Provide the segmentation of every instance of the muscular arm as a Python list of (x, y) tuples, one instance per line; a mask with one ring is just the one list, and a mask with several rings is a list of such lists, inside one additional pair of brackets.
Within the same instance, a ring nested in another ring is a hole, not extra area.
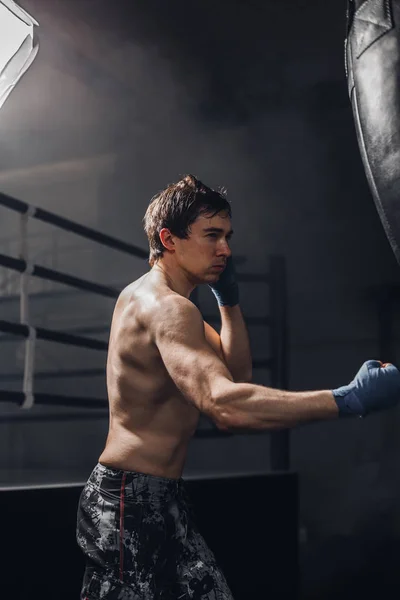
[(252, 378), (252, 360), (248, 335), (245, 323), (239, 306), (233, 307), (221, 307), (221, 334), (219, 335), (215, 329), (205, 322), (204, 323), (205, 336), (207, 341), (228, 368), (235, 382), (250, 382)]
[(204, 323), (198, 309), (187, 299), (175, 296), (169, 296), (163, 300), (154, 323), (154, 339), (166, 368), (174, 382), (185, 398), (213, 420), (221, 430), (267, 430), (287, 428), (309, 421), (332, 419), (338, 417), (338, 408), (330, 391), (306, 392), (287, 392), (248, 383), (235, 383), (227, 367), (207, 343), (204, 331)]
[(226, 363), (232, 375), (235, 382), (251, 382), (252, 378), (252, 360), (248, 333), (240, 307), (237, 305), (232, 307), (228, 306), (220, 307), (221, 321), (222, 324), (220, 337), (223, 355)]
[(287, 392), (252, 384), (238, 383), (218, 404), (220, 421), (227, 426), (220, 428), (233, 431), (248, 430), (267, 430), (286, 429), (317, 420), (330, 420), (338, 417), (338, 408), (331, 391)]

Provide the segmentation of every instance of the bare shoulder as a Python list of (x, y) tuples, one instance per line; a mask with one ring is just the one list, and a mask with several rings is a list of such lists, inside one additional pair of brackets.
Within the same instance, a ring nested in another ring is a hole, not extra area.
[(144, 277), (125, 288), (121, 296), (122, 309), (126, 318), (131, 322), (141, 326), (150, 334), (150, 339), (158, 345), (159, 341), (167, 339), (185, 337), (186, 342), (190, 336), (204, 337), (204, 326), (203, 319), (199, 310), (191, 301), (165, 286), (157, 284), (149, 277)]
[(196, 306), (188, 299), (174, 292), (164, 295), (159, 299), (161, 315), (160, 316), (168, 319), (172, 317), (183, 318), (190, 318), (196, 315), (200, 315), (200, 313)]
[(158, 299), (158, 309), (154, 317), (154, 332), (157, 338), (172, 335), (179, 335), (179, 333), (187, 334), (191, 331), (198, 329), (203, 332), (203, 320), (200, 312), (197, 308), (191, 301), (184, 297), (173, 292), (164, 295)]

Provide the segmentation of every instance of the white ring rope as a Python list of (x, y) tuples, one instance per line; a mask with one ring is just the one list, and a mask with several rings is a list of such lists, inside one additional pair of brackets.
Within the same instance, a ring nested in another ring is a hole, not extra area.
[(20, 259), (26, 262), (25, 269), (20, 278), (20, 322), (27, 325), (29, 321), (29, 292), (28, 288), (30, 275), (32, 274), (32, 266), (28, 260), (27, 233), (28, 219), (28, 210), (27, 213), (20, 215)]
[(24, 370), (23, 391), (25, 398), (21, 408), (24, 409), (31, 409), (34, 404), (33, 384), (35, 360), (36, 338), (36, 329), (33, 327), (28, 325), (29, 331), (29, 336), (25, 342), (25, 359)]
[(25, 263), (25, 270), (21, 273), (20, 284), (20, 322), (29, 328), (29, 335), (25, 342), (23, 392), (25, 397), (21, 408), (26, 410), (32, 408), (34, 404), (34, 398), (33, 389), (35, 360), (36, 338), (36, 329), (29, 324), (29, 282), (34, 269), (34, 264), (28, 258), (28, 247), (27, 236), (28, 220), (35, 215), (36, 211), (35, 207), (28, 205), (26, 213), (21, 215), (20, 222), (20, 257)]
[(28, 205), (27, 208), (27, 209), (24, 215), (25, 216), (32, 218), (35, 218), (37, 211), (37, 207), (36, 207), (32, 205)]
[(23, 261), (26, 263), (24, 271), (20, 272), (23, 274), (21, 275), (31, 276), (33, 273), (35, 267), (35, 263), (34, 263), (30, 261)]

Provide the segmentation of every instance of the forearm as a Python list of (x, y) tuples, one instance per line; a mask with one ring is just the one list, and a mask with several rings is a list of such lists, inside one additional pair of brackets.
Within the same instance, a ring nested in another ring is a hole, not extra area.
[(238, 305), (233, 307), (226, 306), (220, 307), (221, 319), (221, 329), (220, 336), (223, 355), (226, 364), (235, 381), (247, 382), (252, 380), (252, 361), (249, 338), (247, 330), (240, 307)]
[(220, 397), (220, 401), (216, 403), (218, 410), (218, 417), (217, 424), (223, 429), (232, 431), (243, 430), (273, 430), (290, 428), (307, 422), (334, 419), (338, 417), (338, 408), (332, 393), (328, 391), (294, 392), (288, 392), (251, 384), (243, 383), (233, 384), (232, 382)]

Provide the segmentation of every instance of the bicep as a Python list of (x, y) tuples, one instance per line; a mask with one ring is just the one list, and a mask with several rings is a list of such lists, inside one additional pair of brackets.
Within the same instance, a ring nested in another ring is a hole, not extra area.
[(211, 347), (206, 340), (203, 320), (197, 308), (184, 298), (164, 303), (157, 321), (155, 341), (166, 369), (179, 390), (187, 400), (193, 404), (202, 412), (213, 418), (215, 414), (215, 399), (223, 393), (223, 386), (232, 382), (232, 378), (226, 366)]

